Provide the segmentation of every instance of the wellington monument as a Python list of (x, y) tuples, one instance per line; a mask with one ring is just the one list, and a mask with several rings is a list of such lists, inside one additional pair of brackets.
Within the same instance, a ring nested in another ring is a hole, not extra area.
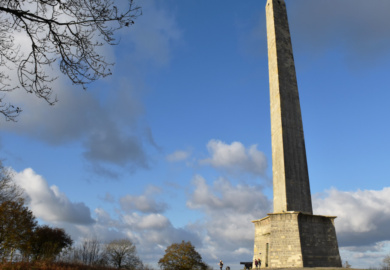
[(253, 261), (260, 259), (262, 263), (261, 267), (277, 268), (298, 267), (341, 267), (341, 262), (334, 223), (335, 216), (325, 216), (313, 215), (310, 187), (307, 164), (304, 136), (296, 74), (286, 9), (285, 0), (268, 0), (266, 6), (267, 29), (269, 72), (271, 121), (273, 177), (274, 211), (264, 218), (253, 221), (255, 228), (254, 251)]

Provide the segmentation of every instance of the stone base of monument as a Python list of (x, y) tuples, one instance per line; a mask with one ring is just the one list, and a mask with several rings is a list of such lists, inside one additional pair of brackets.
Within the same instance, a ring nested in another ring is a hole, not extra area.
[(253, 221), (255, 228), (254, 253), (253, 261), (261, 259), (261, 268), (291, 268), (314, 267), (342, 267), (334, 224), (335, 216), (323, 216), (307, 214), (299, 212), (285, 212), (283, 213), (271, 213), (265, 218)]

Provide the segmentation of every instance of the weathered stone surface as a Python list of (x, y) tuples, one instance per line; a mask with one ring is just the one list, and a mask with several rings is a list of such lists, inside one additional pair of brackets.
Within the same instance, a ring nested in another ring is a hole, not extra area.
[(254, 221), (255, 229), (254, 260), (259, 258), (262, 262), (262, 268), (267, 267), (271, 268), (312, 267), (341, 267), (341, 262), (335, 230), (334, 223), (334, 217), (321, 216), (306, 214), (298, 212), (274, 213), (262, 219)]

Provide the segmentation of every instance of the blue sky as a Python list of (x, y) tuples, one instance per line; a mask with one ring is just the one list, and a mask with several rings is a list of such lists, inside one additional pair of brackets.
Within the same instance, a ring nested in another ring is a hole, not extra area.
[[(6, 95), (8, 99), (24, 107), (18, 123), (1, 122), (0, 152), (5, 164), (13, 169), (18, 183), (27, 191), (29, 206), (42, 223), (65, 228), (76, 241), (95, 236), (104, 241), (120, 237), (130, 237), (136, 244), (141, 260), (154, 265), (171, 243), (185, 240), (193, 243), (207, 263), (213, 266), (221, 259), (231, 266), (252, 259), (254, 231), (252, 220), (264, 217), (272, 210), (272, 173), (267, 52), (264, 9), (266, 1), (162, 1), (138, 1), (144, 12), (132, 27), (119, 33), (122, 42), (117, 46), (103, 48), (107, 58), (116, 62), (112, 76), (90, 85), (86, 91), (72, 85), (66, 78), (61, 77), (52, 85), (59, 101), (54, 107), (20, 90)], [(386, 0), (367, 1), (363, 0), (294, 0), (287, 3), (299, 88), (314, 209), (315, 214), (337, 215), (336, 226), (342, 259), (355, 267), (379, 266), (384, 256), (390, 253), (390, 173), (389, 85), (390, 55), (390, 2)]]

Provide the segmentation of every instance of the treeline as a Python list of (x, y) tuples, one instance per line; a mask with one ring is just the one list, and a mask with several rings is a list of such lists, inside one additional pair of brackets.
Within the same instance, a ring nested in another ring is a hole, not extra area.
[(31, 210), (25, 205), (25, 201), (22, 189), (14, 183), (10, 169), (4, 168), (0, 160), (0, 269), (110, 269), (151, 270), (152, 268), (143, 264), (137, 254), (135, 245), (128, 239), (121, 239), (112, 241), (109, 243), (103, 243), (96, 239), (87, 239), (76, 246), (73, 246), (73, 241), (69, 235), (61, 228), (55, 228), (45, 225), (39, 225)]
[(153, 270), (153, 268), (144, 264), (137, 255), (136, 246), (128, 239), (122, 239), (114, 240), (106, 244), (95, 238), (89, 238), (91, 239), (86, 239), (76, 247), (72, 247), (65, 249), (58, 255), (56, 260), (62, 262), (82, 264), (82, 265), (100, 267), (113, 267), (117, 269), (144, 270)]

